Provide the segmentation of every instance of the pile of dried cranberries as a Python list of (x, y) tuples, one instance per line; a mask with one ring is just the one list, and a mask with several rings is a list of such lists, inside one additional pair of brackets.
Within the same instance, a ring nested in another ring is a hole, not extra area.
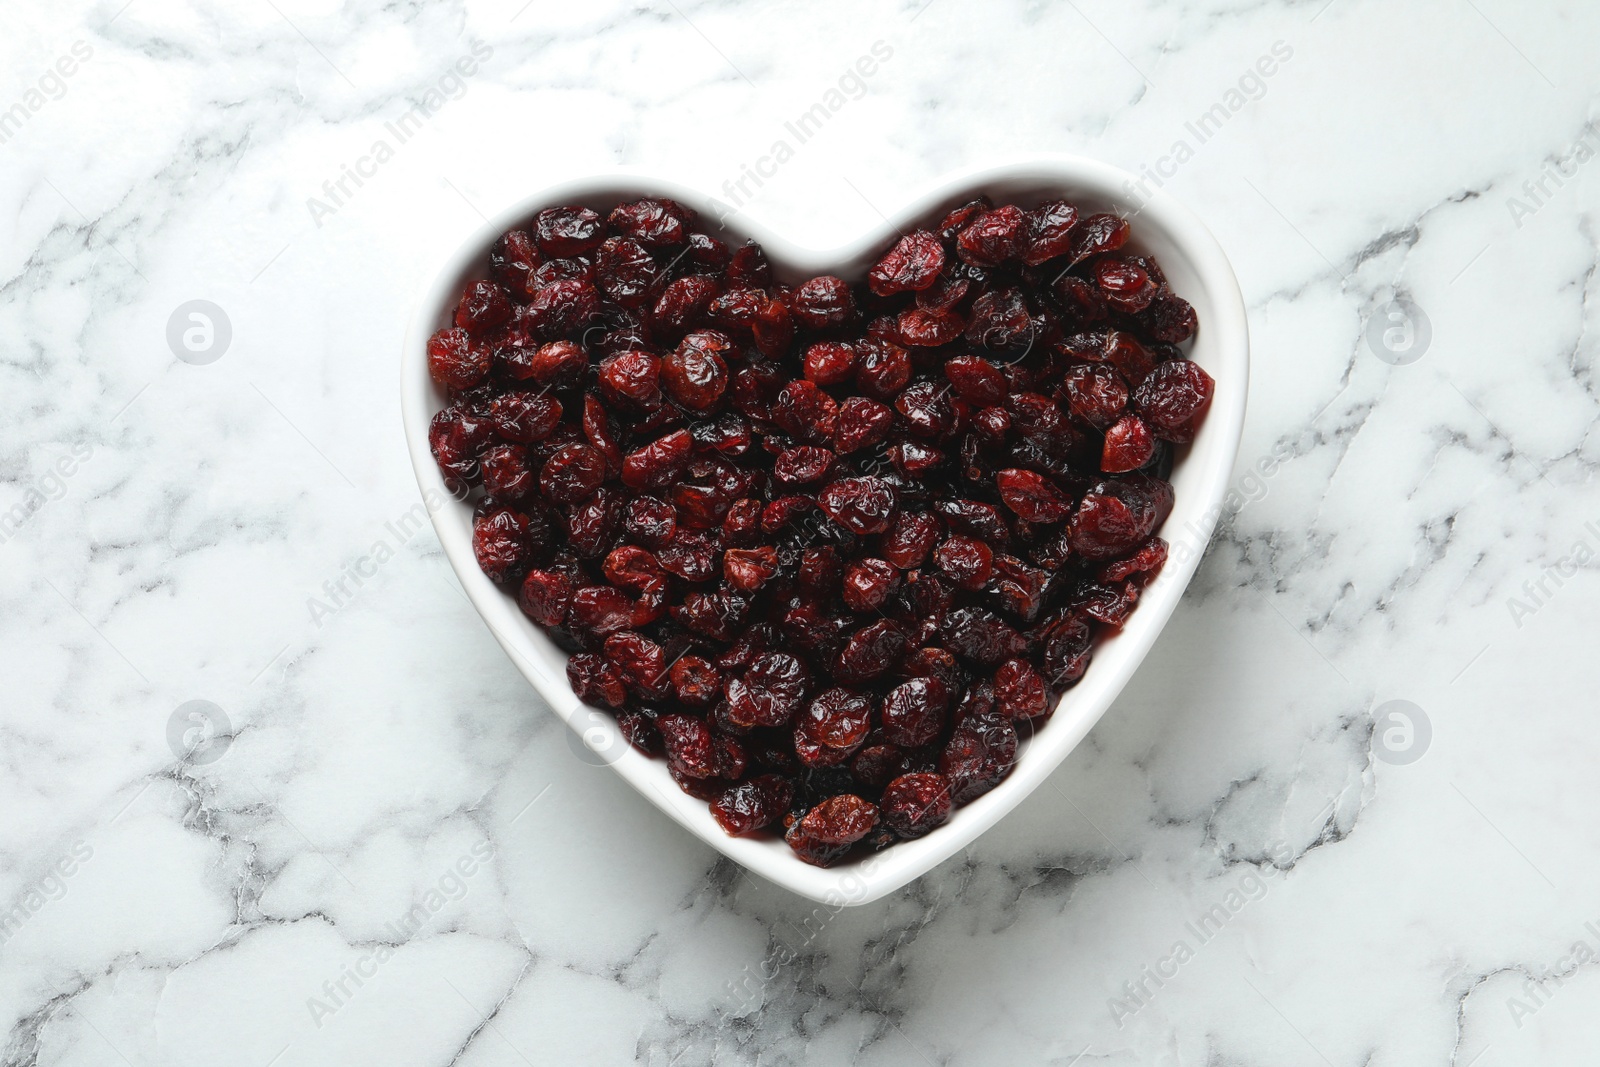
[(1171, 446), (1191, 441), (1211, 401), (1213, 380), (1177, 348), (1195, 333), (1196, 315), (1150, 258), (1124, 252), (1129, 223), (1054, 200), (1028, 210), (978, 199), (896, 242), (858, 284), (828, 275), (782, 285), (756, 243), (733, 248), (698, 228), (695, 213), (668, 199), (645, 198), (602, 213), (583, 207), (552, 207), (494, 244), (487, 278), (465, 287), (451, 325), (428, 341), (429, 372), (451, 398), (429, 430), (433, 454), (455, 491), (481, 486), (472, 539), (480, 567), (571, 655), (568, 678), (583, 702), (613, 711), (632, 745), (665, 757), (672, 777), (734, 835), (781, 829), (799, 858), (816, 865), (929, 832), (1011, 772), (1019, 746), (1088, 667), (1097, 631), (1120, 627), (1168, 554), (1156, 531), (1172, 508)]

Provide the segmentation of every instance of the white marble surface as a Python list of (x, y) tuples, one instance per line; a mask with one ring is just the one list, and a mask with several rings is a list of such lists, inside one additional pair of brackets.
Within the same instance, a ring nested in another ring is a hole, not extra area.
[[(1145, 3), (943, 0), (891, 3), (419, 3), (136, 0), (66, 5), (27, 0), (7, 8), (1, 56), (0, 194), (0, 512), (11, 509), (0, 548), (0, 895), (3, 1064), (766, 1064), (1563, 1065), (1592, 1063), (1600, 995), (1600, 732), (1595, 716), (1597, 322), (1600, 7), (1479, 0)], [(895, 898), (835, 915), (739, 875), (575, 750), (464, 602), (432, 536), (389, 529), (417, 500), (400, 437), (394, 367), (408, 302), (439, 253), (487, 213), (549, 180), (624, 162), (716, 187), (737, 180), (879, 40), (893, 53), (742, 207), (823, 244), (871, 222), (910, 187), (953, 167), (1044, 148), (1176, 171), (1168, 185), (1209, 221), (1233, 257), (1250, 305), (1256, 360), (1239, 498), (1178, 615), (1120, 702), (1048, 784), (974, 847)], [(1432, 343), (1408, 366), (1377, 359), (1363, 329), (1398, 290), (1427, 313)], [(233, 338), (214, 363), (179, 362), (165, 340), (173, 310), (198, 298), (224, 309)], [(176, 708), (212, 701), (232, 725), (205, 762), (176, 760), (167, 735)], [(1373, 717), (1397, 698), (1421, 707), (1433, 733), (1420, 760), (1395, 762)], [(370, 572), (333, 614), (313, 620), (308, 603), (354, 566)], [(307, 208), (349, 165), (371, 175), (326, 213)], [(403, 145), (386, 127), (432, 98), (442, 104)], [(1202, 142), (1187, 125), (1220, 102), (1228, 118)], [(1229, 97), (1276, 43), (1293, 54)], [(1200, 937), (1187, 925), (1220, 904), (1220, 931)]]

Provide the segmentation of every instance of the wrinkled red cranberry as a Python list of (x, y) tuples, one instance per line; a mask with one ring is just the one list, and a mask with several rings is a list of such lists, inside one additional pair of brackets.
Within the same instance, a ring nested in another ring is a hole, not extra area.
[(791, 311), (799, 325), (807, 329), (820, 330), (842, 327), (848, 324), (856, 315), (855, 299), (847, 283), (837, 277), (825, 275), (808, 280), (795, 290), (792, 297)]
[(953, 807), (949, 781), (944, 775), (936, 773), (911, 773), (896, 777), (886, 785), (880, 807), (883, 823), (904, 839), (922, 836), (946, 822)]
[(633, 240), (647, 248), (655, 250), (675, 248), (684, 244), (687, 239), (685, 224), (688, 218), (686, 210), (673, 201), (662, 198), (643, 198), (633, 202), (621, 204), (612, 211), (607, 221), (608, 227), (613, 234)]
[(505, 288), (491, 281), (474, 281), (469, 284), (456, 308), (454, 317), (455, 325), (463, 329), (474, 339), (484, 339), (509, 321), (512, 314), (512, 305)]
[(1027, 220), (1022, 210), (1012, 205), (1006, 205), (977, 217), (962, 230), (957, 239), (958, 254), (963, 261), (976, 267), (994, 267), (1018, 256), (1022, 250)]
[(1136, 416), (1125, 415), (1107, 429), (1101, 460), (1101, 470), (1108, 473), (1123, 473), (1139, 469), (1151, 459), (1155, 450), (1155, 440), (1148, 425)]
[(790, 780), (777, 774), (763, 774), (746, 780), (730, 788), (710, 803), (712, 813), (723, 830), (733, 836), (744, 836), (778, 822), (789, 809), (794, 797), (794, 788)]
[(535, 218), (533, 235), (541, 253), (546, 256), (563, 257), (578, 256), (595, 250), (605, 238), (599, 215), (591, 209), (580, 207), (558, 207), (542, 210)]
[(867, 283), (874, 294), (883, 297), (902, 292), (924, 290), (935, 283), (944, 265), (945, 256), (943, 247), (938, 237), (927, 231), (917, 231), (903, 238), (868, 272)]
[(1174, 359), (1158, 365), (1133, 392), (1132, 404), (1158, 437), (1176, 444), (1184, 444), (1192, 441), (1210, 405), (1214, 387), (1213, 379), (1197, 364), (1187, 359)]
[(474, 343), (465, 328), (458, 326), (438, 331), (428, 340), (427, 358), (430, 377), (443, 388), (454, 390), (465, 390), (479, 383), (489, 372), (492, 361), (491, 349), (484, 345)]
[(826, 487), (818, 497), (817, 502), (824, 512), (846, 530), (859, 535), (879, 533), (887, 529), (895, 514), (897, 505), (895, 492), (889, 483), (878, 477), (867, 476), (856, 478), (842, 478)]
[(837, 861), (857, 842), (866, 837), (879, 822), (878, 807), (858, 796), (850, 794), (840, 794), (828, 798), (809, 811), (792, 825), (786, 833), (786, 840), (799, 858), (814, 865), (827, 866)]

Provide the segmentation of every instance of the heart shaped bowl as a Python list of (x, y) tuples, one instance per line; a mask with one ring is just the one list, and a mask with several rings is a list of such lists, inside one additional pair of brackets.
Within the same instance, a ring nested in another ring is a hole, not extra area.
[[(1235, 275), (1218, 241), (1195, 216), (1163, 192), (1139, 198), (1133, 175), (1097, 161), (1049, 155), (954, 174), (908, 199), (890, 217), (840, 248), (820, 249), (803, 246), (727, 209), (706, 192), (639, 172), (619, 171), (563, 182), (534, 193), (479, 227), (449, 256), (422, 294), (403, 345), (401, 394), (405, 433), (416, 476), (444, 550), (464, 589), (494, 636), (551, 709), (575, 732), (574, 748), (591, 763), (606, 763), (679, 825), (750, 871), (805, 897), (836, 907), (869, 902), (899, 889), (972, 843), (1041, 784), (1102, 716), (1151, 648), (1188, 584), (1219, 515), (1242, 433), (1248, 385), (1248, 333), (1244, 303)], [(566, 654), (521, 613), (514, 600), (480, 572), (471, 547), (472, 504), (452, 498), (430, 453), (427, 428), (447, 398), (428, 376), (425, 347), (430, 334), (448, 325), (463, 284), (486, 275), (490, 247), (503, 232), (527, 224), (540, 208), (576, 203), (602, 210), (645, 195), (668, 196), (700, 212), (704, 227), (720, 225), (730, 246), (751, 237), (763, 246), (779, 281), (794, 284), (825, 272), (857, 282), (900, 233), (980, 194), (1027, 208), (1052, 197), (1066, 197), (1084, 213), (1114, 211), (1133, 219), (1130, 250), (1156, 256), (1174, 291), (1194, 305), (1200, 326), (1189, 355), (1216, 379), (1213, 405), (1194, 443), (1179, 449), (1172, 477), (1177, 504), (1160, 532), (1173, 546), (1163, 573), (1149, 585), (1122, 631), (1102, 640), (1082, 680), (1062, 696), (1052, 717), (1023, 746), (1013, 773), (992, 791), (954, 812), (948, 823), (928, 835), (834, 867), (820, 868), (801, 862), (781, 839), (729, 838), (714, 821), (705, 802), (682, 793), (669, 776), (665, 761), (641, 754), (622, 739), (612, 716), (580, 703), (565, 678)]]

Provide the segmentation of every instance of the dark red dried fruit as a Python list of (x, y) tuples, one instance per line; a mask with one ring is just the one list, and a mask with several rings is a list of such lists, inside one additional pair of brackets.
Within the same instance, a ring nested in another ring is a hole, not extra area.
[(1113, 214), (1096, 214), (1081, 220), (1072, 235), (1070, 253), (1071, 262), (1076, 263), (1092, 255), (1116, 251), (1126, 243), (1130, 231), (1129, 222)]
[(778, 822), (788, 811), (793, 801), (794, 789), (790, 780), (776, 774), (764, 774), (746, 780), (730, 788), (711, 802), (710, 809), (720, 826), (731, 836), (744, 836)]
[(703, 719), (693, 716), (678, 714), (668, 714), (657, 717), (657, 726), (661, 734), (668, 760), (674, 769), (686, 777), (700, 779), (717, 776), (719, 759), (716, 742), (711, 729)]
[(1125, 411), (1130, 396), (1128, 387), (1116, 370), (1104, 363), (1078, 364), (1067, 371), (1063, 383), (1066, 400), (1073, 414), (1099, 429), (1106, 429)]
[(963, 261), (976, 267), (993, 267), (1015, 258), (1020, 254), (1025, 236), (1026, 218), (1022, 210), (1012, 205), (1006, 205), (977, 217), (962, 230), (957, 239), (958, 254)]
[(527, 574), (519, 591), (518, 602), (524, 613), (537, 624), (547, 627), (558, 627), (564, 622), (573, 590), (573, 584), (568, 576), (557, 572), (534, 569)]
[(535, 218), (533, 235), (541, 253), (546, 256), (565, 257), (582, 255), (599, 247), (604, 235), (599, 215), (590, 209), (581, 207), (559, 207), (542, 210)]
[(531, 553), (531, 544), (528, 538), (529, 519), (525, 514), (508, 507), (497, 507), (486, 512), (474, 520), (472, 542), (476, 560), (485, 574), (497, 583), (508, 582), (520, 577), (528, 564)]
[(469, 283), (456, 308), (454, 316), (455, 326), (464, 329), (473, 339), (485, 339), (494, 331), (505, 325), (511, 319), (512, 305), (505, 288), (491, 281), (482, 280)]
[(944, 775), (936, 773), (912, 773), (896, 777), (886, 785), (880, 807), (883, 823), (904, 839), (922, 836), (946, 822), (953, 807), (949, 781)]
[(944, 265), (945, 259), (944, 249), (937, 235), (927, 231), (917, 231), (900, 239), (896, 244), (868, 273), (867, 282), (872, 292), (879, 296), (888, 296), (900, 292), (924, 290), (935, 283)]
[(944, 682), (935, 678), (918, 677), (909, 679), (889, 691), (884, 701), (882, 712), (883, 736), (890, 743), (908, 747), (916, 747), (933, 741), (943, 730), (950, 703), (950, 693)]
[(1075, 207), (1062, 199), (1047, 202), (1028, 212), (1022, 240), (1022, 260), (1030, 266), (1037, 266), (1070, 251), (1073, 231), (1080, 215)]
[(798, 659), (785, 653), (772, 652), (759, 655), (741, 676), (730, 679), (726, 686), (729, 720), (743, 727), (766, 727), (783, 726), (790, 721), (803, 699), (808, 679), (806, 669)]
[(985, 542), (958, 535), (945, 539), (934, 552), (934, 562), (955, 584), (965, 589), (976, 591), (983, 588), (988, 582), (993, 570), (993, 552)]
[(647, 249), (638, 242), (627, 238), (613, 237), (604, 241), (598, 250), (595, 266), (596, 281), (601, 292), (610, 300), (623, 307), (638, 308), (647, 302), (661, 275), (660, 269)]
[(1172, 505), (1171, 488), (1167, 483), (1148, 478), (1137, 481), (1131, 479), (1103, 482), (1093, 488), (1079, 504), (1071, 519), (1071, 543), (1073, 550), (1086, 559), (1098, 561), (1115, 559), (1131, 552), (1151, 535), (1170, 512)]
[(545, 462), (540, 474), (540, 485), (548, 499), (559, 504), (580, 502), (593, 495), (605, 478), (606, 466), (603, 454), (591, 445), (573, 443), (556, 450)]
[(880, 533), (887, 529), (895, 514), (897, 506), (895, 491), (889, 483), (878, 477), (867, 476), (856, 478), (843, 478), (828, 485), (817, 498), (817, 503), (827, 515), (845, 529), (857, 535)]
[(1151, 459), (1155, 450), (1155, 440), (1148, 425), (1135, 415), (1125, 415), (1107, 429), (1100, 466), (1102, 471), (1109, 473), (1123, 473), (1139, 469)]
[(809, 280), (798, 287), (791, 296), (791, 312), (800, 326), (813, 330), (823, 330), (847, 326), (857, 315), (855, 299), (847, 283), (837, 277), (824, 275)]
[(626, 698), (626, 687), (620, 674), (615, 667), (596, 654), (583, 653), (570, 657), (567, 667), (567, 676), (575, 694), (585, 704), (615, 708), (622, 706)]
[(1197, 364), (1187, 359), (1173, 359), (1158, 365), (1133, 392), (1132, 404), (1158, 437), (1176, 444), (1185, 444), (1192, 441), (1210, 405), (1214, 388), (1213, 379)]
[(1047, 687), (1044, 679), (1031, 663), (1020, 659), (1010, 659), (1000, 666), (995, 673), (994, 686), (998, 709), (1004, 714), (1014, 719), (1032, 719), (1044, 715), (1049, 708)]
[(939, 770), (950, 779), (953, 803), (965, 804), (989, 791), (1009, 774), (1016, 761), (1018, 742), (1017, 732), (1009, 719), (969, 717), (955, 732), (940, 756)]
[(684, 244), (687, 239), (686, 223), (690, 217), (686, 209), (675, 202), (664, 198), (643, 198), (632, 202), (621, 204), (612, 211), (607, 221), (608, 227), (613, 234), (633, 239), (651, 250), (675, 248)]
[(867, 558), (850, 563), (845, 569), (842, 581), (841, 596), (846, 606), (855, 612), (868, 613), (880, 610), (899, 581), (899, 573), (889, 563), (880, 559)]
[(894, 424), (894, 412), (883, 404), (865, 397), (851, 397), (838, 406), (834, 443), (840, 454), (848, 454), (880, 443), (886, 440)]
[(427, 362), (430, 375), (437, 384), (444, 388), (458, 391), (467, 389), (479, 383), (489, 372), (492, 362), (491, 350), (487, 346), (473, 342), (466, 329), (458, 326), (438, 331), (429, 340), (427, 346)]
[(488, 405), (489, 417), (497, 434), (510, 441), (525, 443), (540, 441), (548, 437), (560, 422), (563, 412), (562, 404), (553, 397), (525, 390), (505, 392), (493, 398)]
[(800, 859), (817, 866), (829, 866), (844, 856), (852, 846), (863, 839), (877, 826), (879, 818), (877, 806), (851, 793), (828, 797), (794, 823), (786, 833), (786, 840)]
[(1033, 523), (1055, 523), (1067, 518), (1071, 511), (1072, 501), (1064, 492), (1046, 477), (1035, 472), (1019, 469), (1005, 469), (995, 475), (997, 491), (1005, 505), (1022, 518)]
[(959, 396), (977, 406), (984, 407), (1004, 404), (1008, 391), (1006, 378), (994, 364), (980, 356), (968, 355), (954, 358), (944, 362), (944, 373)]
[(806, 349), (803, 362), (806, 378), (820, 386), (830, 386), (839, 385), (849, 380), (855, 374), (856, 354), (853, 346), (844, 342), (826, 341), (813, 344)]

